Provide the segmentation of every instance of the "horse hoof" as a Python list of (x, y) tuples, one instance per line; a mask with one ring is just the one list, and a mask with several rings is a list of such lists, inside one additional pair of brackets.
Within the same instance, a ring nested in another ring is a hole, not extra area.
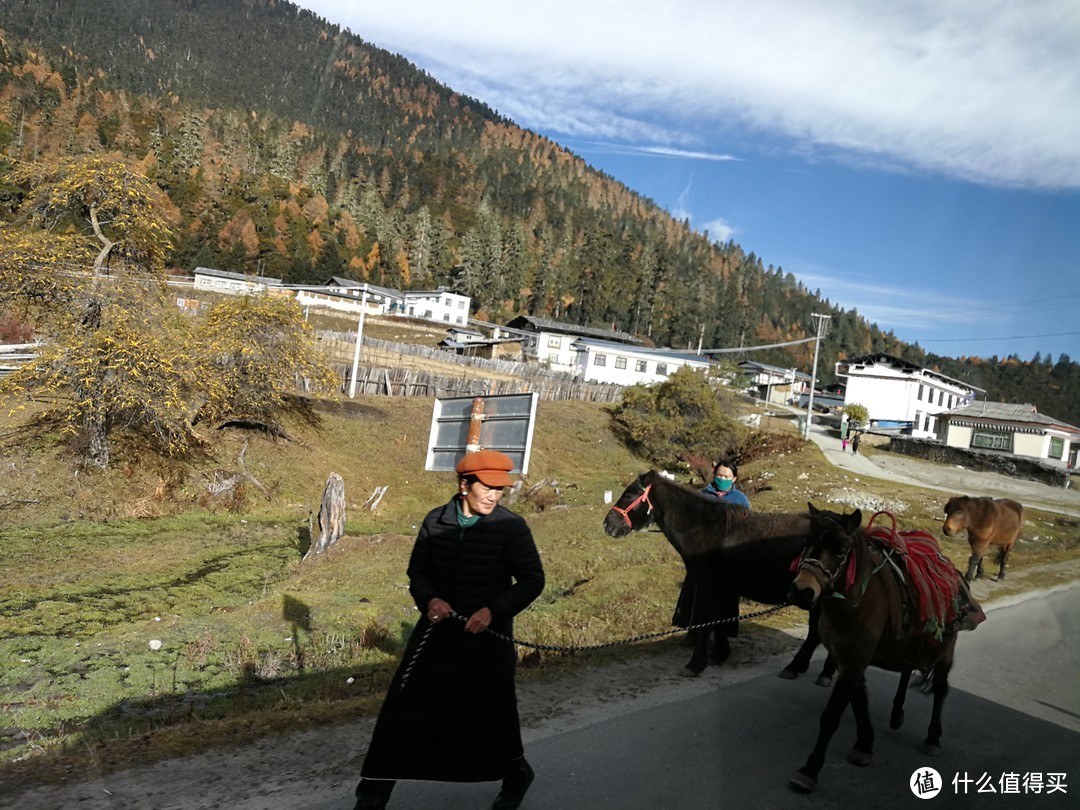
[(827, 687), (831, 686), (832, 681), (831, 677), (822, 675), (816, 679), (815, 684), (822, 687)]
[(817, 780), (800, 772), (789, 779), (789, 785), (798, 792), (803, 793), (810, 793), (816, 788)]
[(925, 742), (920, 745), (920, 752), (929, 756), (939, 756), (942, 752), (940, 745)]
[(890, 728), (893, 730), (899, 730), (903, 725), (904, 721), (904, 717), (903, 712), (897, 716), (893, 716), (890, 720)]
[(698, 677), (702, 671), (701, 669), (696, 670), (689, 667), (684, 667), (680, 673), (683, 677), (694, 678)]
[(872, 762), (872, 754), (854, 749), (848, 754), (847, 760), (848, 762), (857, 766), (864, 767), (869, 766)]
[(783, 679), (789, 680), (793, 680), (797, 678), (798, 673), (791, 669), (784, 669), (779, 673), (779, 677)]

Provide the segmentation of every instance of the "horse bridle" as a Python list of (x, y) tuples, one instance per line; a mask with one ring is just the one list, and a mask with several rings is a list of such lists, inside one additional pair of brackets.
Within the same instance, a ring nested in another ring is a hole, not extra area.
[(629, 516), (630, 512), (643, 502), (649, 506), (646, 514), (650, 514), (653, 510), (653, 506), (648, 496), (651, 489), (651, 483), (644, 488), (644, 491), (625, 508), (621, 508), (617, 505), (612, 507), (612, 511), (621, 515), (631, 529), (635, 528)]
[(854, 547), (848, 547), (835, 571), (830, 571), (819, 559), (805, 556), (805, 552), (800, 556), (796, 571), (806, 571), (817, 581), (823, 596), (828, 592), (839, 593), (836, 588), (836, 581), (847, 567)]

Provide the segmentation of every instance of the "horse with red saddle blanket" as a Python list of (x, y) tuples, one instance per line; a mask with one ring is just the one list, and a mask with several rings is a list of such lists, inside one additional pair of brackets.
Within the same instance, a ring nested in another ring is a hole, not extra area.
[[(940, 754), (941, 718), (958, 630), (973, 629), (986, 618), (957, 569), (942, 554), (935, 538), (924, 532), (896, 532), (895, 519), (887, 513), (876, 513), (865, 530), (861, 528), (862, 514), (858, 510), (848, 516), (819, 509), (808, 505), (811, 527), (790, 592), (791, 602), (805, 609), (821, 607), (820, 638), (836, 661), (838, 672), (827, 704), (821, 716), (817, 741), (804, 766), (789, 780), (793, 788), (806, 793), (814, 789), (831, 739), (849, 702), (853, 709), (857, 731), (856, 742), (847, 760), (860, 766), (871, 764), (874, 734), (869, 715), (865, 671), (869, 665), (901, 673), (890, 721), (892, 729), (900, 728), (908, 683), (913, 670), (931, 671), (933, 699), (932, 717), (922, 749), (925, 754)], [(889, 517), (893, 526), (873, 526), (877, 517)]]

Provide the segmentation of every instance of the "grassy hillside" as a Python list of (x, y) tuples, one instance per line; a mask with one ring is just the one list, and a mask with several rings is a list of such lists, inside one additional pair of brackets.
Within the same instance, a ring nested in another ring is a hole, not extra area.
[[(453, 493), (454, 476), (422, 471), (433, 400), (370, 398), (323, 409), (321, 426), (293, 425), (291, 443), (252, 433), (223, 432), (214, 439), (212, 455), (181, 475), (148, 469), (129, 458), (99, 476), (76, 475), (44, 434), (28, 442), (25, 432), (6, 432), (0, 463), (10, 473), (0, 483), (0, 653), (8, 664), (0, 674), (0, 703), (7, 718), (2, 736), (4, 783), (80, 771), (92, 758), (95, 769), (116, 769), (136, 758), (159, 757), (305, 725), (342, 721), (375, 710), (416, 614), (406, 589), (405, 564), (422, 515)], [(538, 500), (510, 504), (530, 521), (548, 571), (548, 589), (517, 623), (518, 637), (545, 645), (590, 645), (666, 629), (681, 579), (681, 563), (660, 534), (644, 532), (616, 541), (602, 533), (605, 489), (617, 495), (632, 477), (648, 467), (613, 439), (605, 408), (590, 403), (540, 403), (528, 484), (549, 481)], [(937, 530), (942, 494), (878, 482), (853, 480), (827, 463), (813, 445), (748, 464), (741, 472), (757, 510), (803, 510), (808, 499), (819, 505), (873, 504), (896, 511), (906, 526)], [(347, 535), (321, 557), (301, 563), (311, 517), (331, 471), (344, 476), (347, 505)], [(1041, 533), (1011, 560), (1010, 574), (1065, 558), (1076, 529), (1033, 512)], [(571, 666), (649, 651), (647, 643), (583, 655), (531, 655), (521, 677), (542, 678)], [(234, 474), (242, 449), (245, 468), (255, 481), (227, 498), (211, 498), (206, 484)], [(797, 610), (789, 609), (746, 626), (797, 627), (805, 618)], [(389, 488), (374, 513), (363, 505), (377, 485)], [(966, 560), (966, 544), (950, 540), (945, 548), (957, 563)]]

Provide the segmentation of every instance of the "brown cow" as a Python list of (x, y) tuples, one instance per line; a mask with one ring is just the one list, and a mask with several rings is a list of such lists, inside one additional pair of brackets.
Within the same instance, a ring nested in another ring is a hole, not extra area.
[(944, 509), (946, 517), (941, 530), (947, 536), (952, 536), (958, 532), (966, 529), (971, 552), (965, 578), (968, 582), (983, 575), (982, 559), (990, 545), (998, 546), (999, 581), (1005, 577), (1006, 562), (1010, 551), (1017, 539), (1023, 523), (1023, 506), (1014, 500), (983, 497), (955, 496), (948, 501)]

